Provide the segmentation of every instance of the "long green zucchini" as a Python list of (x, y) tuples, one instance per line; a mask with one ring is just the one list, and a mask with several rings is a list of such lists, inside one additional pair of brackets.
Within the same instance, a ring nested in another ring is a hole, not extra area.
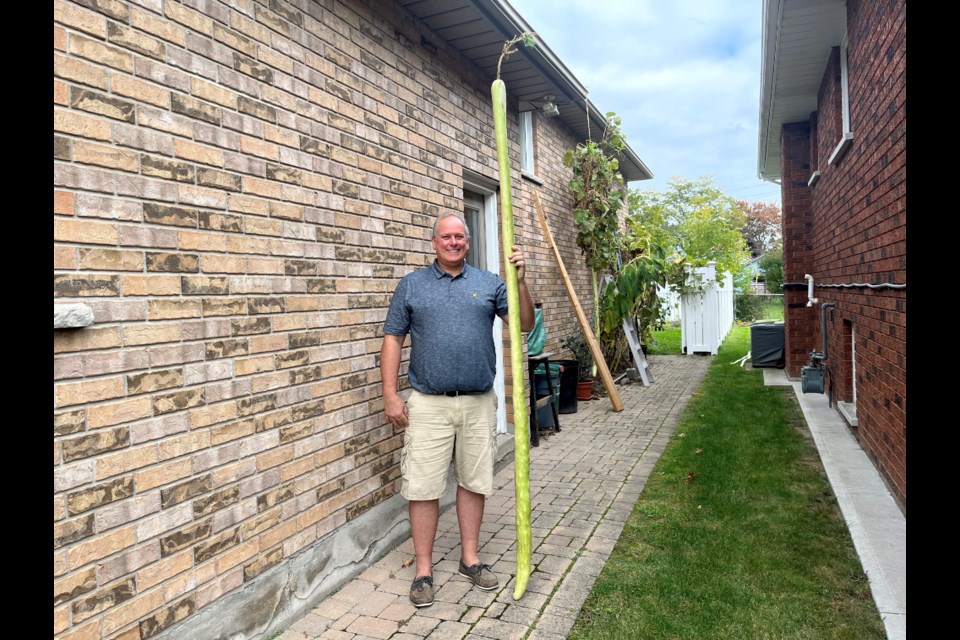
[[(525, 592), (531, 572), (531, 517), (529, 470), (530, 465), (529, 450), (530, 437), (525, 395), (522, 339), (520, 321), (519, 287), (516, 269), (508, 260), (514, 245), (514, 231), (506, 121), (506, 85), (500, 78), (498, 64), (498, 76), (491, 87), (500, 186), (501, 230), (507, 289), (511, 367), (512, 373), (515, 440), (515, 479), (516, 533), (517, 537), (515, 586), (513, 598), (518, 601)], [(529, 47), (532, 43), (532, 34), (525, 34), (505, 44), (500, 62), (516, 49), (509, 49), (515, 43), (521, 40)]]

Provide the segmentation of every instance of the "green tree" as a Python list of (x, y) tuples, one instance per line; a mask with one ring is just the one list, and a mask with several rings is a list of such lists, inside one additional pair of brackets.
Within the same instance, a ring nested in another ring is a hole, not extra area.
[(646, 191), (632, 191), (628, 199), (630, 216), (653, 235), (657, 244), (668, 248), (668, 258), (696, 267), (715, 261), (718, 274), (729, 270), (737, 283), (746, 278), (746, 267), (750, 255), (742, 230), (746, 222), (746, 215), (734, 199), (721, 191), (708, 176), (692, 181), (675, 176), (664, 192)]
[(766, 289), (768, 293), (781, 293), (783, 282), (783, 260), (782, 249), (776, 248), (767, 252), (760, 259), (758, 265), (763, 272)]

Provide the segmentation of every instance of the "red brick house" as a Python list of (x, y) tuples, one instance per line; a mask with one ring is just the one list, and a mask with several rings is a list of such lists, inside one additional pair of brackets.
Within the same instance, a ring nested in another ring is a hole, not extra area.
[[(58, 640), (176, 638), (264, 638), (289, 623), (406, 535), (406, 506), (398, 494), (400, 436), (383, 418), (378, 356), (386, 308), (399, 277), (433, 260), (429, 239), (434, 216), (451, 208), (465, 213), (472, 229), (472, 258), (477, 266), (500, 272), (498, 173), (489, 90), (503, 42), (533, 28), (500, 0), (409, 1), (327, 0), (54, 0), (54, 637)], [(543, 44), (512, 56), (505, 64), (516, 241), (525, 247), (531, 289), (543, 304), (551, 351), (576, 327), (563, 283), (532, 206), (531, 191), (538, 190), (566, 265), (590, 313), (590, 277), (577, 250), (563, 153), (605, 124), (602, 113), (559, 59)], [(503, 441), (512, 443), (508, 365), (498, 376)], [(630, 148), (620, 162), (628, 182), (652, 176)]]
[(902, 510), (906, 513), (907, 316), (906, 269), (906, 1), (875, 2), (860, 0), (812, 2), (766, 0), (763, 6), (763, 54), (758, 171), (762, 178), (781, 183), (784, 254), (786, 367), (788, 376), (800, 378), (813, 350), (823, 354), (824, 392), (845, 419), (887, 483)]

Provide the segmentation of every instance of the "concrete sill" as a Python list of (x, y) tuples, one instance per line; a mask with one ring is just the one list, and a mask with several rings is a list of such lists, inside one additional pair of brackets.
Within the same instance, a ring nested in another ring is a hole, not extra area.
[(545, 182), (543, 179), (533, 174), (521, 171), (522, 178), (532, 182), (540, 186), (542, 186)]
[(853, 132), (845, 132), (841, 139), (829, 158), (828, 163), (830, 165), (837, 163), (845, 154), (852, 142), (853, 136)]
[(852, 403), (842, 402), (837, 402), (836, 404), (838, 411), (850, 427), (858, 427), (858, 421), (856, 413), (856, 405)]

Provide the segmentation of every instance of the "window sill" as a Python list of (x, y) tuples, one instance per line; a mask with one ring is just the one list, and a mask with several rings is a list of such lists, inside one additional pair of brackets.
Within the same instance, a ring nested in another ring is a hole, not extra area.
[(846, 422), (849, 427), (858, 427), (858, 421), (856, 413), (856, 404), (841, 401), (836, 403), (839, 412)]
[(807, 186), (812, 187), (819, 181), (820, 175), (820, 171), (814, 171), (810, 177)]
[(843, 157), (850, 146), (853, 138), (853, 132), (845, 132), (837, 146), (832, 153), (828, 161), (828, 165), (833, 165)]
[(544, 180), (532, 174), (522, 171), (521, 172), (521, 177), (534, 183), (541, 186), (546, 182)]

